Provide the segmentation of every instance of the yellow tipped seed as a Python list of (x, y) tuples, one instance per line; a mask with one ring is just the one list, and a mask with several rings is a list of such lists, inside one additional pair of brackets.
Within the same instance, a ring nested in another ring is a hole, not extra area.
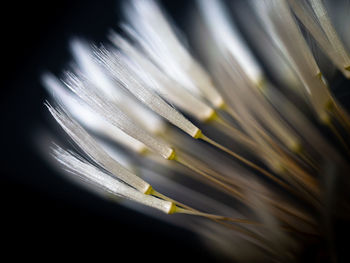
[(171, 160), (175, 159), (176, 155), (175, 151), (173, 148), (172, 151), (167, 159), (170, 160)]
[(265, 78), (262, 77), (258, 80), (257, 85), (258, 89), (263, 93), (265, 93), (267, 85), (265, 84), (267, 83)]
[(201, 137), (202, 133), (200, 129), (199, 128), (193, 136), (193, 138), (197, 139)]
[(321, 122), (322, 123), (326, 125), (329, 125), (331, 123), (331, 119), (329, 114), (326, 112), (321, 112), (323, 113), (319, 114), (319, 118)]
[(139, 154), (143, 156), (147, 155), (147, 154), (149, 151), (146, 147), (145, 148), (141, 148), (138, 152)]
[(206, 123), (208, 123), (212, 121), (217, 119), (218, 117), (217, 113), (214, 109), (209, 116), (204, 120), (202, 120)]
[(319, 72), (315, 75), (321, 80), (322, 80), (322, 74), (323, 73)]
[(215, 108), (219, 109), (223, 109), (225, 107), (225, 103), (223, 99), (220, 97), (219, 97), (216, 102), (214, 106), (215, 106)]
[(302, 149), (302, 144), (298, 141), (293, 141), (290, 146), (289, 145), (291, 151), (298, 154), (299, 153), (301, 153)]
[(172, 214), (176, 212), (177, 208), (177, 206), (172, 202), (171, 201), (171, 205), (169, 209), (168, 214)]
[(153, 193), (153, 189), (151, 185), (147, 186), (149, 187), (144, 191), (144, 194), (149, 195), (151, 195)]

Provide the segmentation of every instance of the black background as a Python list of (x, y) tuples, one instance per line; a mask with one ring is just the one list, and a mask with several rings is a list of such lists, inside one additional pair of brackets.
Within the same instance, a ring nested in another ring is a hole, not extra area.
[[(213, 261), (213, 257), (205, 251), (195, 236), (182, 229), (178, 229), (130, 210), (105, 201), (98, 197), (66, 181), (44, 160), (37, 150), (35, 136), (37, 131), (48, 126), (48, 116), (43, 104), (46, 95), (39, 79), (41, 73), (47, 69), (57, 74), (63, 69), (70, 58), (67, 45), (71, 36), (83, 36), (96, 42), (103, 41), (108, 29), (117, 25), (119, 12), (118, 1), (71, 1), (61, 0), (43, 2), (27, 1), (19, 2), (15, 1), (1, 7), (2, 19), (2, 63), (1, 108), (1, 169), (0, 194), (1, 206), (0, 210), (2, 250), (1, 256), (9, 255), (13, 259), (19, 257), (51, 260), (59, 258), (66, 260), (75, 259), (85, 260), (97, 256), (101, 260), (108, 256), (111, 260), (119, 262), (138, 260), (165, 261), (174, 258), (201, 261)], [(185, 4), (178, 1), (164, 1), (167, 8), (181, 20)]]
[[(0, 196), (1, 256), (9, 255), (13, 259), (19, 257), (51, 260), (59, 258), (65, 260), (78, 259), (83, 260), (95, 258), (102, 260), (107, 258), (119, 262), (138, 260), (149, 261), (166, 261), (171, 259), (200, 262), (211, 262), (217, 259), (206, 250), (195, 236), (188, 232), (103, 200), (96, 196), (64, 180), (44, 159), (38, 152), (35, 137), (37, 131), (51, 126), (48, 115), (43, 103), (47, 95), (40, 83), (40, 74), (47, 70), (57, 74), (69, 63), (68, 41), (73, 36), (82, 36), (97, 42), (104, 41), (109, 28), (116, 28), (119, 16), (118, 1), (68, 0), (42, 1), (12, 1), (1, 6), (1, 70), (2, 82), (0, 94), (1, 130), (0, 150), (1, 156)], [(175, 1), (162, 1), (178, 23), (185, 24), (187, 0)], [(344, 104), (349, 106), (349, 85), (342, 80), (333, 86), (333, 90)], [(340, 241), (342, 254), (347, 254), (347, 244)]]

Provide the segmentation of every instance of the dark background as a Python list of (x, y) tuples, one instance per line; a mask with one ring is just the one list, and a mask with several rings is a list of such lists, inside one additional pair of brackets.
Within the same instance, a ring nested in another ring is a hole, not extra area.
[[(15, 1), (1, 7), (2, 19), (2, 66), (1, 105), (1, 163), (0, 196), (1, 204), (0, 213), (2, 249), (2, 256), (9, 255), (13, 258), (21, 257), (51, 260), (56, 258), (85, 260), (97, 255), (101, 261), (107, 256), (114, 261), (135, 260), (165, 261), (173, 258), (200, 261), (213, 261), (213, 257), (205, 251), (197, 238), (187, 231), (173, 227), (130, 210), (108, 202), (64, 180), (42, 157), (37, 150), (35, 135), (37, 131), (50, 125), (47, 112), (43, 105), (46, 95), (39, 79), (41, 73), (46, 70), (58, 73), (66, 66), (69, 59), (68, 40), (73, 36), (83, 36), (96, 42), (103, 41), (108, 29), (117, 25), (119, 12), (118, 1), (73, 1), (61, 0), (43, 2), (27, 1), (19, 2)], [(164, 1), (167, 8), (181, 20), (185, 8), (184, 1)]]
[[(13, 258), (19, 257), (51, 260), (59, 258), (64, 260), (77, 259), (84, 260), (97, 257), (102, 260), (107, 258), (122, 262), (127, 260), (166, 261), (170, 259), (199, 262), (211, 262), (217, 259), (207, 251), (195, 236), (185, 230), (174, 227), (104, 200), (75, 185), (69, 183), (46, 162), (37, 149), (35, 138), (38, 130), (53, 127), (43, 103), (47, 95), (40, 83), (40, 74), (47, 70), (59, 74), (69, 61), (68, 41), (73, 36), (82, 36), (97, 43), (105, 40), (105, 36), (110, 28), (116, 28), (120, 14), (118, 1), (68, 0), (42, 1), (14, 1), (1, 6), (1, 44), (2, 83), (0, 94), (1, 129), (0, 144), (1, 161), (0, 190), (1, 256), (9, 255)], [(182, 26), (186, 21), (187, 0), (178, 1), (164, 0), (162, 2), (177, 22)], [(332, 85), (333, 91), (345, 106), (349, 106), (349, 83), (340, 77)], [(339, 240), (343, 253), (347, 254), (347, 245)]]

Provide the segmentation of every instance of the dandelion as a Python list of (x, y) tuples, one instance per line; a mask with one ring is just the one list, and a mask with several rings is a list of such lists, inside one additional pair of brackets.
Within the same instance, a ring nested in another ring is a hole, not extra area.
[[(319, 238), (332, 239), (320, 229), (332, 227), (319, 219), (332, 213), (329, 205), (335, 197), (334, 185), (326, 183), (335, 179), (347, 185), (348, 156), (342, 153), (350, 153), (347, 136), (350, 129), (350, 119), (346, 111), (333, 95), (330, 87), (333, 79), (327, 79), (311, 47), (315, 41), (343, 75), (349, 77), (349, 55), (321, 0), (300, 1), (296, 0), (253, 0), (241, 5), (247, 16), (242, 16), (243, 30), (256, 43), (251, 46), (223, 2), (198, 0), (192, 17), (191, 48), (185, 44), (184, 38), (158, 3), (152, 0), (133, 0), (125, 5), (126, 22), (122, 24), (123, 34), (110, 30), (109, 43), (96, 45), (81, 39), (73, 39), (70, 46), (75, 60), (59, 79), (49, 73), (42, 75), (42, 81), (55, 103), (45, 102), (49, 112), (72, 141), (77, 150), (68, 150), (53, 142), (50, 151), (55, 160), (74, 182), (83, 182), (92, 185), (90, 189), (111, 200), (129, 199), (131, 203), (123, 203), (166, 221), (181, 225), (201, 237), (210, 248), (220, 255), (236, 261), (298, 261), (308, 244), (317, 242)], [(335, 140), (324, 136), (325, 132), (331, 133)], [(306, 36), (305, 29), (314, 37), (310, 40)], [(335, 257), (335, 251), (329, 251), (329, 258)], [(139, 202), (143, 207), (133, 205)]]

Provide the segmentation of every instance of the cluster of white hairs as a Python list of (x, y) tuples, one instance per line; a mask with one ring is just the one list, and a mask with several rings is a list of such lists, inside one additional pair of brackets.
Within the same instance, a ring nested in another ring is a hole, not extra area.
[[(53, 142), (51, 152), (55, 160), (73, 180), (77, 176), (92, 189), (107, 198), (196, 233), (215, 252), (227, 258), (243, 261), (297, 261), (308, 244), (329, 238), (331, 230), (326, 234), (320, 229), (327, 228), (323, 215), (330, 213), (334, 190), (335, 180), (348, 183), (347, 173), (349, 148), (346, 136), (350, 130), (350, 117), (332, 94), (325, 76), (331, 66), (325, 67), (315, 54), (320, 51), (345, 79), (350, 77), (350, 55), (333, 25), (322, 0), (259, 0), (241, 1), (227, 7), (220, 1), (197, 0), (191, 18), (191, 27), (186, 28), (191, 46), (155, 0), (126, 0), (124, 7), (126, 20), (121, 26), (123, 33), (109, 32), (109, 43), (96, 45), (77, 38), (70, 42), (75, 63), (59, 79), (47, 72), (41, 79), (55, 103), (45, 102), (51, 114), (77, 147), (78, 151), (67, 150)], [(229, 7), (238, 8), (243, 15), (233, 18)], [(325, 132), (334, 137), (325, 138)]]

